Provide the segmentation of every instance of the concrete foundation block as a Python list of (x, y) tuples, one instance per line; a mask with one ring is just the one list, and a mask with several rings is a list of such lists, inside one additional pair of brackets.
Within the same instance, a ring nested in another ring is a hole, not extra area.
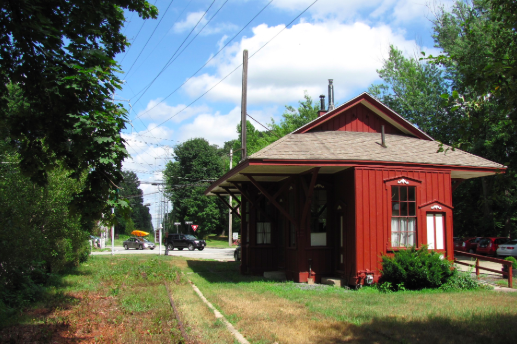
[(264, 272), (264, 278), (269, 279), (280, 281), (285, 281), (286, 279), (286, 277), (285, 272), (281, 271), (271, 271), (267, 272)]
[(321, 282), (322, 284), (331, 285), (338, 287), (341, 287), (342, 283), (341, 284), (341, 279), (337, 278), (329, 277), (322, 277)]

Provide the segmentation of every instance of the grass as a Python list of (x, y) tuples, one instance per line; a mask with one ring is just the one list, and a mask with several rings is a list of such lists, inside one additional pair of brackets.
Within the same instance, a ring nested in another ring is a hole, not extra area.
[(228, 243), (228, 236), (209, 235), (205, 240), (207, 244), (207, 247), (214, 248), (227, 248), (231, 247), (236, 248), (236, 245), (229, 246)]
[(310, 288), (306, 285), (266, 281), (261, 278), (238, 275), (235, 263), (205, 262), (188, 261), (188, 276), (202, 291), (205, 295), (251, 342), (312, 343), (343, 342), (410, 342), (429, 343), (442, 342), (502, 343), (511, 342), (517, 335), (517, 329), (513, 326), (517, 320), (517, 293), (498, 293), (491, 291), (479, 291), (467, 292), (413, 291), (383, 294), (372, 288), (365, 288), (359, 291), (348, 291), (341, 288), (318, 286)]
[(170, 305), (164, 282), (169, 286), (189, 338), (199, 343), (233, 343), (234, 339), (206, 305), (199, 298), (190, 286), (189, 280), (198, 286), (208, 300), (252, 343), (339, 343), (344, 342), (413, 343), (450, 343), (467, 341), (473, 343), (507, 343), (517, 336), (517, 329), (514, 325), (517, 320), (517, 293), (498, 293), (493, 291), (443, 292), (430, 290), (382, 294), (372, 287), (354, 291), (328, 286), (267, 281), (260, 277), (239, 275), (239, 263), (196, 260), (182, 257), (127, 255), (123, 256), (96, 256), (75, 271), (56, 281), (40, 304), (26, 311), (11, 321), (11, 326), (0, 331), (0, 342), (8, 342), (8, 336), (17, 336), (18, 342), (60, 342), (77, 341), (123, 343), (178, 343), (183, 341)]
[[(200, 313), (203, 317), (202, 321), (182, 319), (188, 335), (194, 338), (209, 338), (208, 332), (221, 338), (221, 344), (232, 340), (228, 333), (215, 323), (215, 319), (203, 314), (206, 309), (197, 296), (192, 294), (192, 288), (182, 277), (179, 268), (172, 265), (170, 257), (129, 255), (122, 257), (100, 256), (91, 257), (89, 261), (74, 271), (53, 281), (41, 302), (11, 318), (8, 323), (0, 324), (0, 342), (73, 342), (78, 341), (116, 343), (184, 343), (176, 319), (171, 307), (165, 285), (166, 282), (171, 290), (180, 312), (188, 308), (189, 319)], [(207, 330), (197, 330), (197, 323), (206, 326)]]

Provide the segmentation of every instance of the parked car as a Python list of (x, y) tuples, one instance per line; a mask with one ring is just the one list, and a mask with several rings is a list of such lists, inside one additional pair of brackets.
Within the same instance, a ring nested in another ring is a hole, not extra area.
[(133, 237), (123, 242), (123, 246), (127, 251), (129, 248), (133, 248), (143, 250), (144, 248), (148, 248), (152, 250), (155, 248), (155, 244), (146, 239), (142, 238), (139, 238)]
[(143, 242), (144, 244), (144, 248), (148, 248), (153, 251), (156, 246), (153, 242), (150, 241), (146, 238), (136, 238), (139, 240)]
[(169, 234), (166, 239), (166, 243), (165, 243), (167, 250), (172, 251), (175, 247), (179, 250), (183, 250), (184, 248), (188, 248), (191, 252), (195, 249), (202, 250), (207, 246), (205, 240), (199, 239), (192, 235), (184, 234)]
[(240, 261), (241, 259), (241, 246), (239, 246), (235, 249), (234, 254), (235, 261)]
[(487, 255), (496, 255), (496, 251), (499, 245), (504, 243), (508, 241), (508, 238), (500, 237), (487, 237), (480, 240), (476, 249), (476, 254)]
[(455, 237), (453, 238), (454, 250), (461, 250), (462, 245), (463, 243), (463, 239), (458, 237)]
[(458, 250), (470, 253), (475, 253), (479, 240), (483, 239), (480, 237), (473, 237), (469, 238), (465, 238), (460, 249)]
[(517, 257), (517, 241), (516, 239), (512, 239), (503, 244), (500, 244), (496, 251), (498, 257), (499, 256), (512, 256)]
[(95, 247), (100, 248), (101, 239), (100, 238), (96, 236), (90, 235), (90, 240), (92, 241), (92, 245)]

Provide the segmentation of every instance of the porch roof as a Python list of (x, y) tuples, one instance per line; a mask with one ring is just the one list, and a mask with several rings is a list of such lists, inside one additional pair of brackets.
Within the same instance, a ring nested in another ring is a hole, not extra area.
[(409, 167), (417, 169), (428, 168), (451, 170), (451, 178), (467, 179), (495, 174), (507, 168), (505, 166), (466, 152), (443, 145), (443, 151), (439, 152), (440, 142), (399, 135), (386, 135), (386, 147), (381, 146), (381, 134), (375, 133), (340, 131), (326, 131), (295, 134), (290, 134), (275, 142), (249, 157), (214, 183), (205, 192), (206, 196), (218, 193), (228, 195), (228, 190), (237, 194), (240, 193), (232, 183), (245, 181), (249, 181), (245, 174), (253, 175), (257, 181), (280, 181), (292, 175), (303, 173), (315, 167), (320, 167), (319, 174), (333, 174), (355, 166), (388, 167)]

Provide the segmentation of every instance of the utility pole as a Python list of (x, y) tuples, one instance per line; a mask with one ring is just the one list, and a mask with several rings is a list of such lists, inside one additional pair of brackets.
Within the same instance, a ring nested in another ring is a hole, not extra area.
[[(229, 212), (229, 220), (228, 241), (230, 248), (232, 245), (232, 236), (233, 238), (232, 231), (232, 210), (230, 207)], [(233, 148), (231, 148), (230, 151), (230, 170), (232, 169), (233, 163)], [(232, 197), (230, 194), (229, 199), (229, 203), (231, 207), (232, 204)]]
[(247, 119), (246, 121), (247, 115), (247, 85), (248, 63), (248, 50), (243, 50), (243, 63), (242, 86), (241, 111), (241, 143), (242, 151), (241, 155), (242, 157), (241, 161), (245, 160), (247, 157), (246, 141), (246, 137), (247, 125), (246, 127)]

